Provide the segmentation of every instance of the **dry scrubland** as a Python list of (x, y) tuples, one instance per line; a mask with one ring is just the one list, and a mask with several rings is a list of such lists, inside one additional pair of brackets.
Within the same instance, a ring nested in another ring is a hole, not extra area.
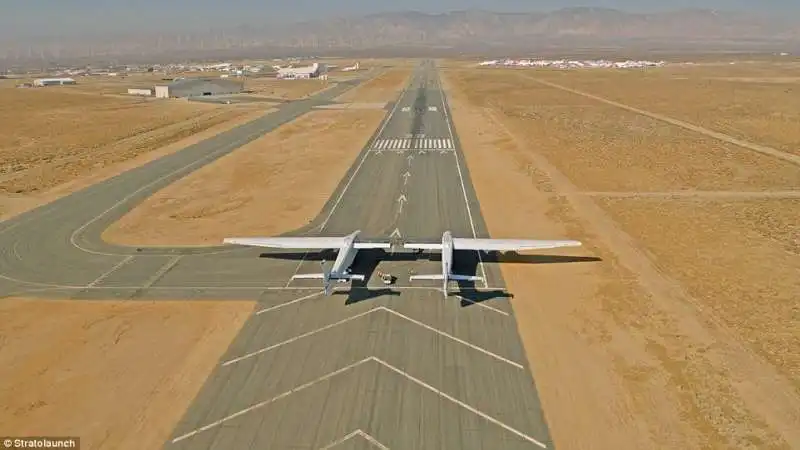
[(656, 113), (660, 113), (742, 139), (752, 141), (800, 156), (800, 66), (785, 64), (745, 64), (747, 65), (679, 66), (644, 72), (636, 71), (601, 71), (594, 73), (583, 71), (549, 71), (543, 75), (527, 75), (543, 78), (565, 86)]
[(581, 189), (592, 191), (668, 191), (684, 189), (719, 190), (743, 190), (790, 189), (800, 187), (800, 167), (656, 120), (573, 94), (535, 83), (529, 75), (513, 71), (494, 72), (488, 81), (484, 71), (458, 71), (462, 80), (472, 86), (484, 83), (472, 93), (473, 102), (487, 108), (487, 112), (498, 118), (515, 120), (514, 124), (536, 138), (536, 150), (549, 158)]
[(65, 435), (80, 436), (82, 449), (128, 449), (159, 448), (165, 441), (252, 310), (252, 302), (135, 302), (14, 299), (7, 298), (0, 300), (0, 408), (0, 435)]
[(287, 100), (294, 100), (306, 97), (312, 95), (321, 90), (327, 88), (332, 85), (319, 79), (299, 80), (281, 80), (274, 78), (248, 78), (245, 82), (245, 90), (250, 91), (257, 95)]
[(408, 83), (409, 78), (412, 72), (412, 68), (391, 68), (371, 79), (363, 82), (355, 88), (339, 96), (336, 100), (342, 102), (361, 102), (365, 103), (378, 102), (387, 102), (395, 99), (399, 91), (403, 89)]
[(5, 217), (37, 203), (36, 198), (43, 200), (55, 189), (88, 177), (97, 182), (99, 174), (114, 175), (113, 168), (122, 168), (121, 164), (139, 160), (157, 150), (168, 148), (173, 151), (195, 141), (252, 119), (266, 112), (252, 107), (233, 107), (181, 101), (154, 101), (136, 98), (95, 94), (77, 95), (66, 86), (31, 89), (1, 89), (3, 101), (0, 107), (0, 196), (0, 217)]
[[(799, 370), (796, 304), (800, 289), (796, 275), (800, 267), (796, 236), (800, 206), (796, 200), (705, 202), (681, 200), (595, 199), (573, 193), (580, 190), (628, 191), (699, 189), (734, 190), (795, 189), (800, 185), (798, 167), (728, 145), (575, 95), (537, 84), (530, 72), (510, 71), (452, 70), (444, 72), (454, 119), (490, 232), (497, 237), (521, 235), (562, 236), (583, 240), (586, 246), (579, 254), (601, 257), (603, 261), (530, 266), (507, 264), (501, 267), (512, 292), (518, 323), (556, 445), (562, 448), (787, 448), (800, 442)], [(628, 74), (621, 76), (619, 86), (636, 86)], [(503, 184), (497, 183), (496, 173), (504, 173)]]
[(380, 110), (347, 110), (343, 111), (314, 111), (250, 143), (155, 194), (106, 230), (103, 236), (105, 240), (126, 245), (217, 245), (225, 237), (233, 235), (277, 235), (303, 226), (317, 215), (386, 113)]

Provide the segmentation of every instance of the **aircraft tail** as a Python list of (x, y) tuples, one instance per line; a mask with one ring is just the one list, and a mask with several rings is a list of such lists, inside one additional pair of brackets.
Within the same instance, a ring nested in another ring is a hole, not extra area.
[(292, 275), (292, 279), (323, 279), (323, 286), (326, 296), (332, 295), (332, 285), (334, 280), (349, 281), (355, 280), (362, 281), (365, 279), (365, 275), (355, 274), (332, 274), (330, 270), (324, 268), (324, 261), (323, 264), (323, 273), (301, 274)]
[(439, 274), (434, 274), (432, 275), (414, 275), (409, 278), (411, 281), (418, 280), (441, 280), (444, 278), (443, 275)]
[(452, 274), (448, 274), (446, 277), (442, 274), (433, 274), (429, 275), (414, 275), (409, 277), (410, 281), (421, 280), (442, 280), (442, 292), (446, 298), (448, 294), (448, 283), (450, 280), (461, 281), (481, 281), (484, 279), (482, 277), (462, 275)]

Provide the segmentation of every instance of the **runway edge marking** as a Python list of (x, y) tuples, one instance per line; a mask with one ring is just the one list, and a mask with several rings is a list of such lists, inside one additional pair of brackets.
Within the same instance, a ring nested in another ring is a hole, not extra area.
[[(477, 238), (477, 235), (469, 201), (464, 182), (463, 174), (461, 168), (460, 159), (457, 151), (453, 151), (456, 161), (456, 165), (467, 211), (472, 233), (474, 238)], [(450, 138), (453, 142), (454, 150), (456, 146), (455, 143), (456, 139), (451, 126), (450, 117), (445, 97), (445, 92), (439, 78), (438, 68), (436, 72), (437, 83), (439, 87), (440, 97), (442, 104), (444, 116)], [(488, 282), (483, 260), (480, 251), (476, 251), (478, 256), (482, 274), (484, 287), (488, 287)]]

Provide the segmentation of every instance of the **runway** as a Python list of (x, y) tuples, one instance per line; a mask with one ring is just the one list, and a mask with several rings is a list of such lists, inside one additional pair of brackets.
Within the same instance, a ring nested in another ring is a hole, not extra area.
[[(408, 273), (438, 273), (438, 255), (420, 255), (399, 250), (360, 252), (352, 272), (367, 274), (366, 280), (325, 298), (314, 280), (290, 281), (292, 274), (319, 271), (319, 263), (330, 254), (274, 252), (245, 248), (131, 248), (108, 245), (98, 238), (104, 229), (156, 190), (340, 94), (350, 86), (342, 85), (307, 100), (281, 105), (280, 111), (1, 224), (0, 293), (99, 299), (258, 298), (259, 304), (165, 444), (165, 449), (322, 448), (528, 449), (553, 447), (499, 270), (477, 254), (457, 255), (454, 272), (485, 275), (486, 283), (460, 286), (460, 294), (444, 298), (435, 284), (408, 284)], [(433, 62), (425, 62), (416, 69), (409, 83), (314, 222), (290, 235), (344, 235), (360, 228), (365, 239), (440, 241), (442, 232), (449, 229), (455, 236), (488, 237)], [(378, 268), (398, 276), (398, 285), (388, 289), (370, 275)], [(397, 148), (382, 148), (399, 141)]]

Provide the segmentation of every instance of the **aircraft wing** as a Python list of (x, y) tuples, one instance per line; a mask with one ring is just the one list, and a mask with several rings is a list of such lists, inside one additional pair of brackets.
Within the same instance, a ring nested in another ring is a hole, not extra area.
[[(222, 243), (250, 246), (277, 248), (304, 249), (336, 249), (341, 248), (344, 243), (344, 237), (243, 237), (239, 238), (225, 238)], [(354, 247), (357, 249), (391, 248), (391, 243), (385, 243), (355, 242)]]
[(225, 238), (222, 243), (250, 246), (278, 248), (301, 249), (326, 249), (341, 248), (344, 242), (344, 237), (241, 237), (237, 238)]
[(462, 238), (453, 238), (453, 248), (456, 250), (509, 251), (556, 248), (565, 247), (575, 247), (583, 245), (580, 241), (568, 240), (530, 240), (508, 239), (484, 239)]

